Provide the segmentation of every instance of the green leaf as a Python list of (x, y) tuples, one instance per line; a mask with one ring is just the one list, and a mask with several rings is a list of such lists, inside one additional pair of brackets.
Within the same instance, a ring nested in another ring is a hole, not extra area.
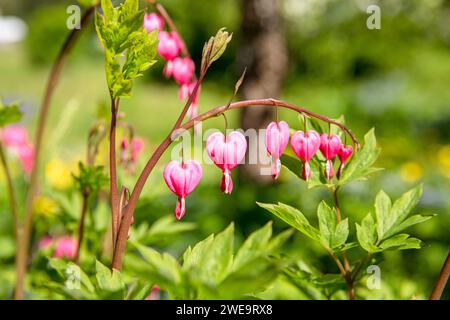
[(317, 212), (319, 223), (319, 228), (321, 236), (322, 241), (327, 248), (334, 249), (338, 248), (345, 244), (349, 233), (348, 223), (348, 219), (344, 219), (337, 225), (337, 217), (335, 209), (328, 206), (324, 200), (319, 204)]
[(318, 207), (317, 214), (318, 215), (319, 227), (321, 238), (325, 245), (329, 248), (333, 248), (333, 240), (336, 227), (337, 224), (336, 219), (336, 215), (335, 211), (328, 206), (325, 201), (321, 201)]
[[(322, 166), (320, 161), (314, 156), (309, 162), (311, 170), (311, 175), (308, 181), (308, 188), (312, 188), (320, 186), (331, 188), (334, 185), (329, 183), (322, 174), (323, 170), (323, 166)], [(281, 157), (281, 161), (282, 165), (288, 169), (292, 173), (300, 179), (304, 180), (301, 174), (302, 168), (303, 165), (301, 161), (293, 156), (283, 154)]]
[(259, 206), (267, 210), (293, 227), (312, 239), (320, 242), (320, 234), (318, 230), (312, 226), (304, 215), (298, 210), (292, 207), (282, 203), (274, 204), (267, 204), (256, 202)]
[(379, 246), (382, 250), (395, 249), (403, 250), (408, 249), (420, 249), (422, 241), (416, 238), (412, 238), (407, 234), (399, 234), (394, 236), (393, 236), (383, 241)]
[(364, 145), (361, 150), (356, 152), (348, 164), (344, 168), (342, 175), (338, 182), (338, 185), (343, 185), (352, 181), (357, 180), (366, 179), (370, 175), (382, 169), (377, 168), (373, 168), (372, 166), (377, 159), (380, 153), (380, 148), (377, 147), (375, 134), (374, 133), (374, 129), (372, 129), (364, 136)]
[(179, 264), (174, 257), (166, 253), (162, 254), (151, 248), (143, 246), (131, 241), (129, 242), (134, 245), (146, 262), (146, 267), (145, 274), (148, 275), (150, 281), (156, 283), (164, 289), (171, 292), (176, 292), (179, 286), (181, 286), (183, 278), (183, 273)]
[(97, 283), (98, 283), (100, 289), (105, 291), (112, 292), (116, 292), (121, 291), (125, 289), (125, 285), (122, 279), (120, 272), (114, 269), (112, 271), (97, 260), (96, 261), (95, 266)]
[(421, 196), (423, 189), (422, 184), (405, 193), (398, 199), (394, 203), (388, 217), (387, 221), (385, 225), (385, 236), (386, 238), (394, 234), (395, 227), (404, 221), (418, 202)]
[(361, 225), (356, 224), (357, 236), (359, 242), (362, 248), (369, 252), (369, 253), (376, 252), (378, 249), (375, 244), (376, 244), (376, 225), (371, 213), (368, 213), (364, 219), (362, 220)]
[(384, 233), (388, 230), (389, 218), (391, 210), (392, 205), (391, 200), (387, 194), (382, 190), (377, 194), (375, 201), (375, 211), (377, 223), (377, 231), (378, 239), (383, 239)]
[(112, 98), (127, 97), (131, 95), (133, 80), (143, 75), (143, 72), (150, 68), (155, 62), (157, 42), (157, 31), (154, 31), (149, 34), (143, 27), (143, 18), (145, 13), (143, 10), (139, 11), (138, 6), (139, 1), (135, 0), (127, 0), (117, 7), (113, 7), (110, 0), (102, 0), (103, 17), (98, 11), (96, 15), (96, 29), (100, 40), (105, 50), (105, 68), (108, 87)]
[(245, 241), (238, 251), (234, 260), (233, 268), (238, 268), (252, 260), (262, 252), (266, 250), (269, 241), (272, 235), (272, 222), (270, 221), (264, 226), (251, 234)]
[(0, 128), (10, 124), (13, 123), (20, 121), (22, 117), (22, 114), (17, 103), (13, 103), (8, 105), (3, 105), (3, 104), (0, 98)]
[(389, 233), (392, 234), (396, 234), (411, 226), (424, 222), (434, 217), (436, 215), (430, 215), (426, 216), (420, 215), (413, 215), (391, 229)]
[(198, 273), (199, 276), (205, 281), (215, 283), (219, 283), (227, 274), (232, 264), (233, 260), (234, 227), (233, 222), (222, 232), (216, 236), (212, 235), (205, 240), (196, 245), (192, 250), (187, 258), (184, 262), (183, 267), (185, 271)]

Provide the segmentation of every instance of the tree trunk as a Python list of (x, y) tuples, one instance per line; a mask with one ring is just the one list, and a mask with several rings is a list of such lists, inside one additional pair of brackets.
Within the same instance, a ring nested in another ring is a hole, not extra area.
[[(287, 64), (287, 53), (281, 15), (281, 0), (241, 0), (243, 16), (242, 25), (242, 40), (238, 56), (238, 64), (243, 67), (247, 67), (247, 74), (241, 89), (241, 99), (277, 98), (280, 93)], [(256, 108), (246, 108), (241, 111), (241, 128), (245, 131), (251, 128), (258, 129), (265, 128), (269, 122), (275, 119), (274, 109), (270, 107), (260, 107)], [(262, 184), (271, 181), (271, 175), (261, 175), (262, 163), (256, 164), (246, 164), (240, 167), (240, 174), (246, 178)]]

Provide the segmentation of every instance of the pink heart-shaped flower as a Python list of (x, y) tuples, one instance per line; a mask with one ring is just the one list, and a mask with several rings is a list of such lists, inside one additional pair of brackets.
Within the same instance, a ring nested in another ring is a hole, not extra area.
[(171, 61), (177, 57), (180, 53), (181, 49), (179, 44), (179, 40), (177, 38), (178, 34), (171, 32), (171, 33), (163, 31), (162, 31), (158, 33), (158, 36), (159, 40), (157, 49), (159, 54), (167, 61)]
[(173, 60), (172, 70), (172, 74), (176, 82), (181, 85), (185, 84), (189, 84), (194, 76), (195, 70), (195, 64), (190, 57), (178, 57)]
[(272, 156), (272, 176), (276, 179), (278, 176), (280, 171), (281, 163), (279, 159), (283, 153), (289, 141), (290, 135), (290, 130), (288, 125), (284, 120), (279, 122), (271, 122), (268, 126), (266, 130), (265, 143), (266, 141), (266, 147), (268, 154)]
[(319, 148), (321, 143), (320, 136), (315, 130), (310, 130), (305, 133), (302, 131), (297, 131), (292, 135), (291, 142), (291, 146), (293, 150), (296, 154), (303, 162), (307, 162), (312, 158)]
[(247, 143), (243, 134), (237, 131), (233, 131), (225, 137), (221, 132), (216, 132), (209, 136), (206, 142), (206, 150), (209, 156), (213, 161), (223, 172), (223, 176), (221, 186), (222, 191), (226, 193), (231, 193), (233, 187), (230, 170), (235, 167), (241, 162), (245, 155), (247, 147)]
[(164, 178), (166, 183), (171, 191), (178, 196), (177, 205), (175, 209), (175, 215), (178, 220), (184, 216), (185, 212), (185, 197), (195, 189), (202, 177), (202, 169), (199, 163), (194, 160), (189, 160), (183, 163), (173, 160), (166, 165), (164, 172)]
[(162, 31), (164, 26), (164, 19), (156, 13), (152, 12), (153, 13), (148, 13), (144, 15), (144, 19), (143, 26), (148, 32), (149, 33), (154, 30), (157, 29), (158, 31)]
[(353, 153), (353, 149), (351, 145), (346, 146), (342, 145), (339, 151), (338, 156), (341, 162), (341, 163), (345, 163), (352, 154)]
[(320, 150), (324, 157), (328, 160), (332, 160), (339, 152), (341, 148), (342, 144), (341, 140), (339, 136), (334, 134), (333, 135), (329, 135), (325, 133), (323, 134), (322, 134), (320, 138), (321, 138)]

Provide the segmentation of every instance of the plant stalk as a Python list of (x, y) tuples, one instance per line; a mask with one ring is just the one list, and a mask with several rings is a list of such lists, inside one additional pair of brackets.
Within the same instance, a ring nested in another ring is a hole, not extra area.
[(16, 244), (18, 240), (17, 237), (19, 224), (18, 223), (18, 217), (16, 197), (14, 189), (12, 175), (7, 161), (6, 156), (2, 142), (0, 140), (0, 160), (5, 174), (7, 185), (7, 189), (10, 207), (12, 215), (13, 227), (13, 232)]
[(119, 207), (119, 197), (118, 192), (117, 173), (116, 150), (116, 136), (117, 116), (119, 108), (119, 98), (115, 99), (111, 97), (111, 113), (110, 136), (109, 156), (110, 180), (110, 201), (112, 216), (112, 245), (114, 250), (120, 218)]
[(450, 252), (449, 252), (443, 266), (439, 275), (437, 281), (429, 298), (431, 300), (440, 300), (442, 294), (448, 281), (448, 279), (450, 275)]
[(48, 78), (43, 100), (38, 117), (38, 121), (34, 143), (35, 153), (34, 165), (30, 177), (30, 181), (27, 196), (23, 225), (19, 226), (18, 231), (19, 231), (16, 258), (16, 283), (14, 295), (15, 299), (24, 299), (24, 284), (27, 267), (27, 260), (29, 248), (29, 243), (31, 236), (31, 232), (33, 213), (33, 205), (35, 197), (37, 193), (40, 158), (42, 149), (42, 142), (46, 125), (51, 102), (55, 88), (58, 83), (61, 72), (67, 57), (73, 47), (81, 32), (88, 23), (97, 6), (95, 5), (88, 8), (84, 13), (80, 22), (80, 29), (74, 29), (70, 32), (63, 45), (53, 65)]

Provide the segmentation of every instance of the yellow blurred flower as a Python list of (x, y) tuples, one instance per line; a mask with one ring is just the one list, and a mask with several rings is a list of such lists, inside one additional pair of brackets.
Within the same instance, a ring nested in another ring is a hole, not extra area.
[(45, 173), (47, 180), (52, 187), (56, 189), (66, 189), (72, 186), (73, 182), (74, 182), (71, 173), (74, 167), (73, 165), (69, 165), (58, 158), (55, 158), (48, 162), (45, 171)]
[(35, 200), (33, 205), (33, 209), (36, 214), (47, 216), (52, 216), (58, 213), (59, 207), (57, 203), (57, 202), (50, 198), (45, 196), (38, 196)]
[(450, 145), (444, 145), (438, 150), (437, 157), (437, 161), (441, 172), (445, 177), (450, 178)]
[(410, 161), (403, 164), (400, 169), (400, 175), (403, 180), (407, 182), (411, 183), (415, 182), (421, 178), (423, 174), (423, 169), (421, 165), (417, 162), (413, 161)]

